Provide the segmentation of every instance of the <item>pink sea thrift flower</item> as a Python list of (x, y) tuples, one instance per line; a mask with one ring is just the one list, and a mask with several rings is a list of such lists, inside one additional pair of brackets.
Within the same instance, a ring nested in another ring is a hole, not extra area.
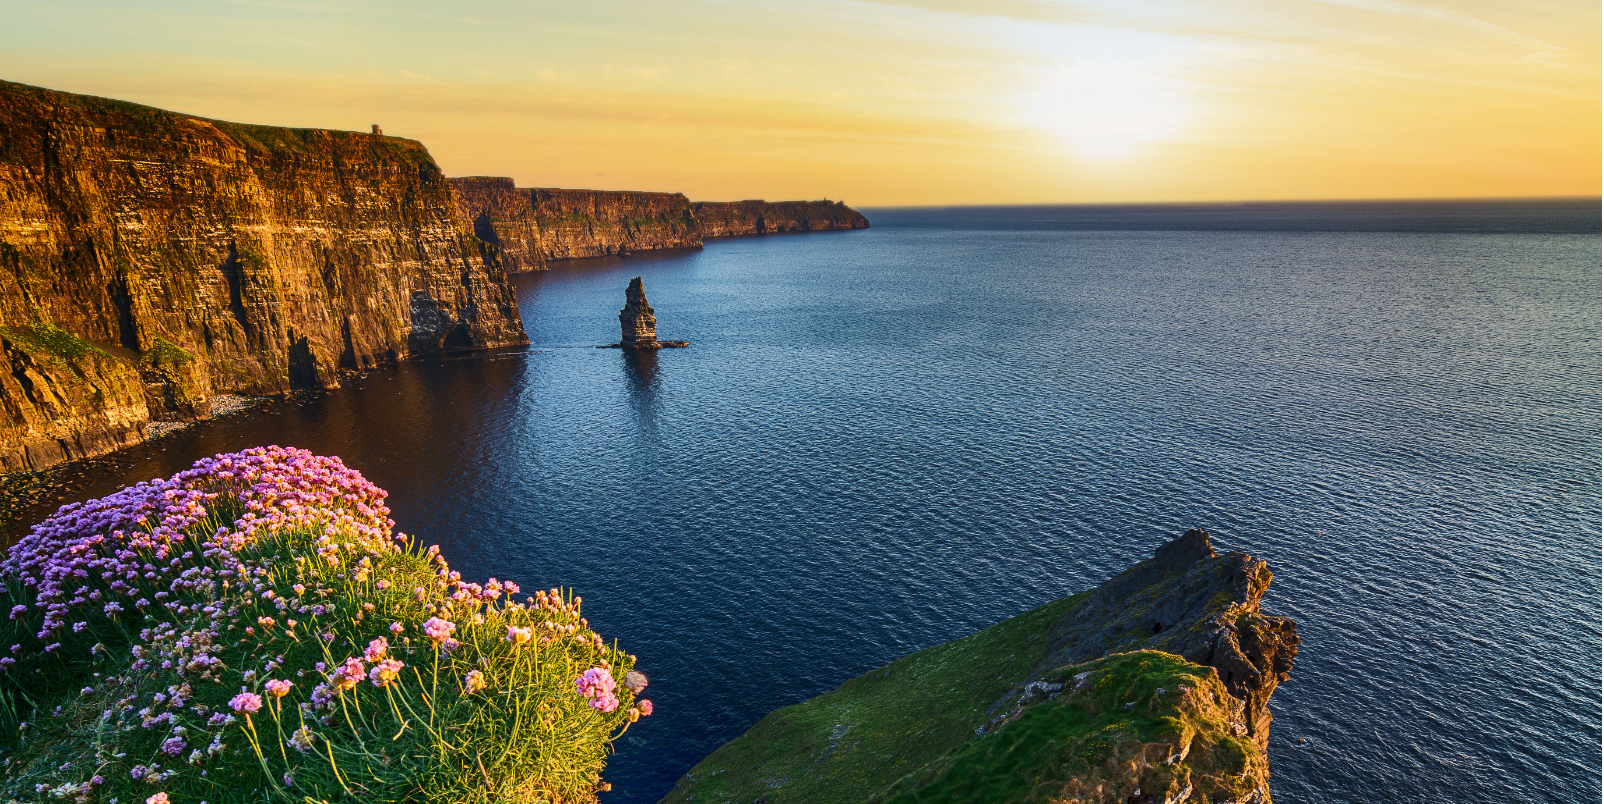
[(370, 680), (373, 685), (381, 688), (393, 683), (398, 679), (400, 671), (404, 666), (402, 662), (392, 659), (386, 659), (375, 665), (369, 673)]
[(364, 652), (364, 658), (369, 662), (377, 662), (384, 658), (388, 655), (388, 650), (389, 646), (386, 639), (381, 637), (375, 639), (370, 642)]
[(146, 799), (146, 804), (170, 804), (170, 800), (168, 796), (165, 792), (159, 792)]
[(338, 667), (334, 671), (329, 677), (329, 683), (334, 690), (339, 691), (352, 689), (366, 677), (366, 669), (361, 659), (355, 657), (351, 657)]
[(514, 644), (514, 646), (521, 646), (529, 642), (534, 638), (533, 629), (529, 627), (521, 627), (513, 626), (508, 628), (506, 639)]
[(253, 713), (259, 711), (264, 700), (257, 694), (246, 692), (242, 692), (231, 699), (229, 703), (232, 709), (237, 712), (246, 713)]
[(583, 696), (593, 698), (603, 695), (611, 695), (616, 686), (616, 682), (608, 671), (599, 667), (591, 667), (576, 679), (577, 692)]
[(618, 698), (611, 692), (606, 691), (592, 697), (589, 703), (590, 707), (605, 713), (610, 713), (616, 710), (619, 704)]
[(267, 693), (274, 698), (281, 698), (288, 694), (293, 687), (293, 683), (287, 680), (281, 679), (273, 679), (265, 682), (264, 687)]
[(394, 634), (399, 635), (404, 632), (405, 628), (400, 622), (394, 622), (389, 626), (389, 630)]
[(487, 683), (482, 672), (478, 670), (473, 670), (466, 674), (463, 686), (465, 694), (472, 694), (487, 687)]
[(437, 644), (451, 637), (456, 628), (455, 623), (436, 617), (432, 617), (423, 624), (423, 629), (427, 637)]
[(636, 702), (636, 706), (642, 716), (650, 716), (653, 712), (653, 703), (648, 699), (641, 699)]

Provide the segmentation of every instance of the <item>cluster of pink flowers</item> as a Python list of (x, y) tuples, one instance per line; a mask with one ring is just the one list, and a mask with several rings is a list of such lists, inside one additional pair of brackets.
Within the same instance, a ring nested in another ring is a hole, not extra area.
[[(171, 478), (140, 483), (97, 500), (66, 505), (12, 547), (0, 570), (33, 590), (34, 606), (44, 613), (38, 637), (44, 643), (68, 630), (80, 633), (102, 618), (114, 618), (132, 608), (146, 617), (206, 615), (214, 624), (206, 636), (210, 642), (220, 638), (215, 626), (238, 615), (237, 607), (218, 606), (225, 584), (248, 585), (277, 606), (271, 591), (261, 584), (262, 572), (237, 557), (244, 549), (276, 534), (298, 529), (323, 533), (316, 548), (325, 559), (337, 562), (348, 549), (371, 553), (398, 549), (389, 537), (393, 526), (383, 501), (387, 494), (333, 457), (316, 456), (304, 450), (267, 447), (202, 460)], [(214, 663), (209, 653), (180, 648), (174, 655), (160, 657), (184, 669), (204, 670)], [(212, 511), (233, 508), (242, 512), (231, 522), (214, 521)], [(257, 624), (270, 630), (277, 622), (265, 616)], [(14, 620), (27, 612), (21, 605), (10, 612)]]
[(588, 706), (604, 713), (610, 713), (617, 709), (619, 701), (614, 693), (616, 683), (608, 669), (593, 666), (576, 679), (576, 687), (579, 694), (590, 699)]
[[(380, 689), (401, 682), (404, 669), (422, 636), (445, 657), (462, 646), (455, 634), (484, 625), (501, 599), (520, 593), (518, 584), (491, 578), (483, 585), (467, 582), (432, 548), (425, 554), (433, 582), (373, 579), (406, 536), (394, 533), (383, 491), (336, 459), (296, 449), (265, 447), (206, 459), (168, 479), (141, 483), (98, 500), (64, 506), (11, 549), (0, 570), (27, 604), (13, 607), (10, 618), (38, 624), (38, 632), (0, 657), (0, 673), (38, 657), (104, 650), (134, 633), (131, 670), (136, 674), (167, 673), (172, 687), (119, 700), (108, 714), (127, 729), (146, 728), (162, 754), (177, 756), (190, 749), (192, 766), (222, 751), (222, 732), (271, 703), (270, 714), (299, 710), (329, 727), (341, 695), (367, 682)], [(605, 654), (605, 643), (580, 614), (581, 599), (552, 588), (508, 605), (534, 617), (525, 625), (506, 625), (505, 638), (515, 648), (561, 644)], [(613, 713), (622, 705), (610, 665), (600, 661), (576, 680), (578, 690), (598, 712)], [(307, 678), (307, 647), (349, 657), (330, 667), (318, 661), (309, 692), (284, 676)], [(384, 616), (368, 626), (378, 630), (393, 616), (388, 633), (362, 646), (339, 624)], [(286, 742), (297, 751), (309, 752), (317, 735), (304, 723)], [(486, 674), (474, 669), (462, 677), (462, 691), (471, 695), (489, 686)], [(155, 782), (176, 772), (153, 765), (135, 767), (136, 777)], [(380, 594), (353, 601), (339, 591), (349, 581)], [(638, 698), (646, 676), (632, 671), (624, 675), (623, 686)], [(651, 701), (636, 700), (629, 719), (652, 713)], [(413, 615), (385, 609), (400, 599)], [(283, 701), (293, 693), (307, 696), (309, 702)], [(223, 706), (227, 688), (241, 689)]]

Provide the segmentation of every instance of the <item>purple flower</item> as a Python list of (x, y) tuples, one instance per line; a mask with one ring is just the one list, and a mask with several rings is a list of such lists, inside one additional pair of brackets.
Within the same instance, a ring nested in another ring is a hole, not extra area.
[(169, 738), (162, 743), (160, 749), (164, 753), (175, 756), (181, 754), (186, 746), (185, 741), (179, 737), (175, 736)]
[(281, 698), (287, 695), (293, 687), (293, 683), (287, 680), (279, 679), (273, 679), (265, 682), (264, 687), (267, 693), (274, 698)]
[(236, 712), (245, 713), (253, 713), (260, 710), (263, 700), (259, 695), (247, 692), (242, 692), (231, 699), (229, 703), (231, 708)]

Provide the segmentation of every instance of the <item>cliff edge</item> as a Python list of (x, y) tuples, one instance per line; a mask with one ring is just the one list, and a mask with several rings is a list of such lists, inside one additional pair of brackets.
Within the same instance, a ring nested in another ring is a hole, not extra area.
[(869, 228), (867, 218), (839, 201), (788, 201), (691, 202), (684, 194), (672, 193), (517, 187), (510, 177), (463, 177), (451, 179), (459, 215), (479, 239), (497, 245), (507, 271), (542, 270), (550, 260), (626, 255), (651, 250), (703, 247), (705, 239), (746, 235)]
[(780, 233), (844, 230), (869, 228), (869, 222), (862, 214), (840, 202), (808, 201), (766, 202), (759, 199), (734, 202), (697, 202), (692, 209), (705, 238), (713, 238)]
[(420, 142), (375, 134), (248, 125), (203, 119), (119, 101), (0, 81), (0, 470), (37, 469), (57, 462), (97, 455), (141, 440), (145, 422), (205, 417), (214, 393), (260, 394), (337, 385), (339, 368), (356, 370), (418, 354), (526, 343), (516, 303), (495, 250), (471, 235), (457, 214), (451, 186)]
[(1088, 592), (1047, 604), (968, 637), (920, 651), (856, 678), (827, 694), (771, 713), (739, 738), (721, 747), (685, 775), (664, 801), (863, 802), (867, 804), (1055, 802), (1126, 804), (1269, 804), (1268, 701), (1276, 686), (1288, 678), (1299, 643), (1293, 621), (1259, 614), (1259, 602), (1272, 577), (1264, 562), (1242, 553), (1215, 554), (1206, 532), (1193, 530), (1159, 548), (1154, 556)]

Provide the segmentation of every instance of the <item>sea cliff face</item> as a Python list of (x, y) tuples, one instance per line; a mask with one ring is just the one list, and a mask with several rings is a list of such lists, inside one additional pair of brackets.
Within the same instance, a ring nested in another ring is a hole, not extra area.
[(510, 177), (466, 177), (452, 179), (459, 213), (479, 239), (498, 245), (507, 271), (541, 270), (549, 260), (622, 255), (650, 250), (701, 247), (706, 239), (744, 235), (868, 228), (868, 219), (840, 202), (690, 202), (683, 194), (625, 191), (570, 190), (546, 188), (517, 188)]
[(612, 256), (650, 250), (700, 247), (704, 243), (687, 198), (682, 194), (643, 192), (516, 188), (511, 178), (469, 177), (450, 180), (455, 188), (459, 215), (466, 220), (480, 239), (498, 245), (507, 271), (541, 270), (551, 260)]
[(662, 802), (735, 801), (906, 804), (939, 801), (954, 804), (1269, 804), (1268, 701), (1276, 686), (1289, 677), (1299, 642), (1293, 621), (1259, 613), (1259, 602), (1272, 577), (1264, 562), (1243, 553), (1216, 554), (1206, 533), (1194, 530), (1159, 548), (1155, 554), (1095, 589), (1041, 607), (962, 639), (928, 648), (848, 681), (835, 691), (772, 713), (689, 771)]
[(860, 229), (870, 227), (865, 217), (842, 202), (808, 201), (769, 202), (758, 200), (733, 202), (697, 202), (692, 210), (700, 225), (704, 238), (712, 238), (779, 233)]
[(192, 117), (128, 103), (0, 81), (0, 470), (30, 469), (102, 453), (139, 440), (146, 421), (205, 416), (214, 393), (258, 394), (337, 385), (339, 369), (360, 369), (418, 354), (526, 343), (515, 300), (495, 251), (471, 235), (455, 211), (452, 188), (421, 143), (362, 133), (244, 125)]

